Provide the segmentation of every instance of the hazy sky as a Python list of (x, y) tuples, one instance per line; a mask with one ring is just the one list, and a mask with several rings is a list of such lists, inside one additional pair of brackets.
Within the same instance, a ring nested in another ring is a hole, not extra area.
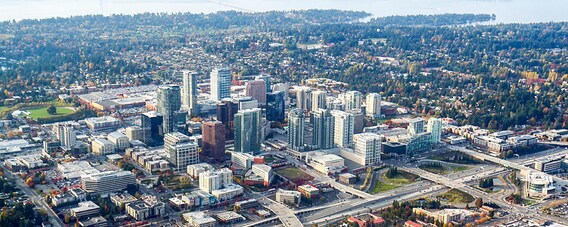
[(147, 12), (180, 12), (207, 13), (228, 10), (234, 10), (256, 12), (275, 10), (308, 9), (337, 9), (366, 11), (376, 16), (422, 14), (461, 13), (496, 13), (498, 22), (517, 23), (559, 21), (568, 21), (568, 14), (564, 12), (568, 7), (568, 0), (97, 0), (0, 0), (0, 20), (5, 20), (35, 18), (64, 17), (75, 15), (100, 14), (106, 15), (115, 14), (133, 14)]

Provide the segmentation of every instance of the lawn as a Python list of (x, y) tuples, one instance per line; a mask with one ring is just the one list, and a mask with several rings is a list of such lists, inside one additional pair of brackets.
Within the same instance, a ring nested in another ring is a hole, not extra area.
[(279, 169), (275, 171), (276, 173), (289, 180), (293, 182), (297, 182), (302, 180), (304, 181), (308, 181), (313, 179), (313, 177), (300, 169), (295, 167), (289, 167), (287, 168)]
[(44, 108), (40, 108), (27, 110), (31, 114), (27, 117), (29, 117), (36, 120), (40, 118), (47, 118), (51, 116), (55, 116), (67, 114), (74, 112), (73, 110), (67, 107), (56, 107), (57, 110), (55, 115), (52, 115), (47, 112), (47, 108), (49, 107), (42, 107)]
[(461, 166), (453, 166), (449, 167), (451, 168), (453, 172), (459, 172), (464, 171), (469, 169), (471, 168), (467, 166), (463, 166), (459, 165)]
[(444, 193), (437, 195), (436, 197), (441, 200), (449, 203), (458, 204), (472, 203), (475, 199), (470, 195), (462, 191), (456, 189), (452, 189)]
[(441, 165), (425, 164), (421, 165), (420, 164), (419, 168), (427, 171), (433, 173), (443, 175), (447, 174), (449, 172), (448, 169), (447, 169)]
[(483, 162), (475, 158), (468, 155), (466, 155), (456, 151), (448, 151), (450, 152), (446, 152), (432, 155), (427, 158), (429, 159), (443, 161), (452, 163), (463, 164), (479, 164), (483, 163)]
[(387, 183), (400, 184), (409, 184), (415, 182), (418, 177), (416, 175), (398, 170), (398, 171), (396, 174), (393, 178), (389, 178), (386, 176), (386, 172), (382, 174), (381, 173), (381, 178), (385, 180)]
[(385, 183), (380, 181), (376, 181), (374, 186), (369, 193), (371, 194), (375, 194), (386, 191), (392, 190), (400, 187), (400, 186), (392, 184)]

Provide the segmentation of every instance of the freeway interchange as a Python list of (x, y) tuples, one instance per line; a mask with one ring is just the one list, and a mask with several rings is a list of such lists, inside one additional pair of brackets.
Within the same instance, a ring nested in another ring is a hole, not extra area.
[[(394, 200), (403, 201), (432, 196), (443, 192), (451, 188), (459, 189), (473, 196), (482, 198), (488, 202), (492, 202), (511, 213), (517, 213), (524, 214), (529, 217), (537, 217), (555, 221), (561, 224), (568, 224), (568, 221), (557, 217), (538, 213), (526, 206), (512, 204), (506, 201), (504, 196), (489, 194), (477, 188), (468, 185), (468, 183), (482, 178), (496, 176), (507, 173), (510, 169), (525, 170), (529, 168), (523, 165), (528, 163), (528, 159), (518, 158), (513, 161), (507, 161), (461, 147), (447, 146), (451, 150), (458, 151), (498, 165), (479, 165), (474, 168), (455, 173), (448, 174), (444, 176), (436, 174), (420, 169), (417, 164), (399, 160), (388, 163), (402, 170), (420, 176), (423, 180), (392, 190), (373, 195), (339, 183), (333, 179), (310, 168), (305, 169), (307, 173), (317, 178), (324, 183), (328, 183), (338, 190), (356, 196), (356, 198), (346, 199), (332, 205), (326, 205), (301, 209), (291, 209), (282, 205), (275, 207), (274, 201), (267, 202), (269, 209), (273, 211), (285, 226), (293, 226), (299, 222), (305, 225), (333, 223), (346, 217), (366, 213), (390, 206)], [(542, 152), (530, 156), (530, 160), (538, 157), (550, 156), (549, 152)], [(516, 187), (509, 187), (510, 182), (508, 182), (505, 191), (512, 194), (516, 192)], [(568, 153), (565, 149), (555, 149), (553, 155)], [(299, 161), (292, 159), (292, 164), (301, 165)], [(566, 184), (565, 180), (555, 178), (559, 183)]]

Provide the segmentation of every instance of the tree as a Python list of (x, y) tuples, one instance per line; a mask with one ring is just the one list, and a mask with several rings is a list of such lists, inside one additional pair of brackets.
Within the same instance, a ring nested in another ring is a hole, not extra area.
[(57, 108), (54, 106), (52, 105), (47, 108), (47, 113), (49, 113), (51, 115), (55, 115), (57, 112)]
[(482, 198), (478, 198), (475, 200), (475, 204), (478, 209), (482, 207), (483, 206), (483, 202)]

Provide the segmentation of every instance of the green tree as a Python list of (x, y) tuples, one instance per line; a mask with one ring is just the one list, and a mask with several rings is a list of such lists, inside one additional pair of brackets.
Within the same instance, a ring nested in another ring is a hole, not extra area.
[(51, 115), (55, 115), (57, 112), (57, 108), (54, 106), (52, 105), (47, 108), (47, 113), (49, 113)]

